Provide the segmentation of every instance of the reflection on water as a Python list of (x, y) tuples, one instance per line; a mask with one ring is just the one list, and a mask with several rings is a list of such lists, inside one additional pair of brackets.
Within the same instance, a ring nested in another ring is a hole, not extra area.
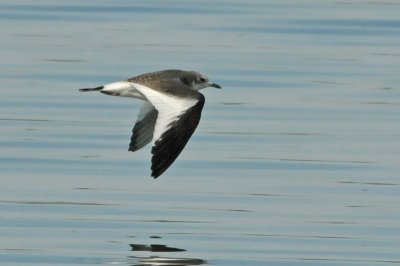
[[(400, 263), (399, 204), (400, 96), (399, 59), (400, 31), (398, 13), (400, 4), (394, 1), (252, 1), (190, 2), (183, 6), (177, 3), (124, 1), (110, 3), (95, 1), (42, 2), (4, 0), (0, 5), (0, 77), (1, 81), (0, 114), (0, 264), (9, 266), (28, 265), (244, 265), (248, 266), (281, 265), (391, 265)], [(150, 148), (129, 154), (127, 145), (141, 102), (102, 96), (82, 97), (76, 89), (96, 83), (108, 83), (143, 73), (169, 68), (196, 70), (206, 73), (225, 88), (221, 92), (205, 90), (206, 102), (202, 121), (187, 147), (165, 176), (155, 181), (148, 176)]]
[(139, 260), (139, 264), (133, 264), (131, 265), (138, 266), (154, 266), (158, 265), (173, 266), (180, 266), (199, 265), (206, 264), (206, 262), (200, 259), (184, 258), (178, 258), (158, 257), (131, 257)]
[(132, 251), (140, 251), (159, 252), (182, 252), (187, 250), (171, 247), (169, 247), (165, 245), (155, 244), (148, 245), (138, 244), (130, 244)]
[[(129, 256), (129, 260), (135, 260), (138, 262), (132, 265), (140, 266), (141, 265), (165, 265), (165, 266), (169, 265), (173, 265), (177, 266), (180, 265), (184, 266), (195, 265), (201, 265), (207, 262), (201, 259), (189, 258), (174, 257), (154, 256)], [(144, 244), (130, 244), (133, 252), (149, 252), (155, 252), (160, 253), (167, 252), (171, 253), (176, 252), (182, 252), (186, 251), (186, 250), (165, 245), (159, 244), (152, 244), (148, 245)], [(162, 237), (154, 236), (149, 238), (158, 239)]]

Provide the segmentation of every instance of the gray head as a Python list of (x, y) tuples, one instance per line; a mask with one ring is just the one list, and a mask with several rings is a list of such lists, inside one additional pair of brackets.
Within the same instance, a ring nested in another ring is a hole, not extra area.
[(200, 90), (207, 87), (212, 87), (220, 89), (222, 87), (217, 84), (209, 82), (209, 78), (200, 73), (195, 71), (188, 71), (184, 73), (184, 74), (180, 79), (180, 80), (194, 90)]

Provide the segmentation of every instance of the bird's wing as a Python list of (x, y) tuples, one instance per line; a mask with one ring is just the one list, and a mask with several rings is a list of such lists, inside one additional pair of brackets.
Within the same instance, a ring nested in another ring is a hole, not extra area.
[(158, 112), (151, 103), (145, 101), (141, 108), (139, 113), (134, 127), (132, 131), (131, 141), (129, 147), (129, 151), (133, 152), (138, 150), (145, 146), (152, 141)]
[[(163, 91), (155, 90), (137, 83), (133, 83), (133, 86), (144, 95), (147, 99), (155, 108), (158, 112), (158, 115), (154, 130), (153, 139), (154, 145), (152, 149), (152, 175), (155, 179), (162, 174), (175, 160), (181, 152), (198, 125), (201, 116), (201, 112), (205, 101), (204, 96), (200, 93), (190, 89), (184, 85), (166, 84)], [(173, 86), (174, 95), (170, 93), (168, 86)]]

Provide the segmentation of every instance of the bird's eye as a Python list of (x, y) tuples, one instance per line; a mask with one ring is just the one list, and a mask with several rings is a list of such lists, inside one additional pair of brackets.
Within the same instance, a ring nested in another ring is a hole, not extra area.
[(200, 78), (200, 82), (203, 82), (201, 83), (206, 82), (206, 79), (204, 78)]

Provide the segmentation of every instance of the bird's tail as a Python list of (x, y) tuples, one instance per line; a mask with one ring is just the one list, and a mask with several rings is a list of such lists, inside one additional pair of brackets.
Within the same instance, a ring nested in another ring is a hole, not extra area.
[(103, 86), (99, 86), (101, 87), (91, 88), (83, 88), (78, 90), (82, 92), (93, 91), (99, 91), (103, 89), (105, 87)]

